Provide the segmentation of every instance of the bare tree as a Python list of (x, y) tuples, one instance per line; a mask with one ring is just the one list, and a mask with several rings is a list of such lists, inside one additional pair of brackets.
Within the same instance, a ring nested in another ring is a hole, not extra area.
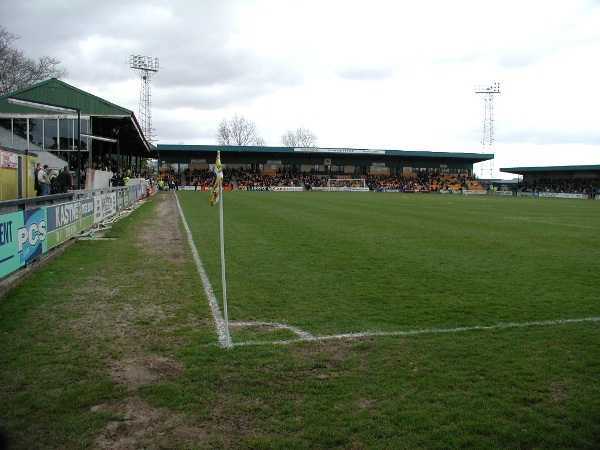
[(295, 131), (291, 130), (286, 131), (282, 136), (281, 141), (282, 145), (288, 147), (301, 147), (305, 148), (310, 147), (317, 147), (317, 136), (308, 129), (303, 127), (298, 127)]
[(216, 138), (218, 145), (235, 146), (262, 146), (266, 145), (264, 140), (257, 133), (255, 124), (247, 120), (242, 116), (235, 114), (233, 118), (228, 121), (227, 119), (223, 119), (220, 123)]
[(52, 57), (46, 56), (40, 57), (38, 61), (26, 57), (22, 50), (13, 47), (13, 43), (21, 37), (19, 37), (9, 32), (5, 27), (0, 25), (0, 95), (2, 95), (44, 80), (48, 78), (63, 78), (68, 76), (67, 70), (60, 67), (60, 61)]

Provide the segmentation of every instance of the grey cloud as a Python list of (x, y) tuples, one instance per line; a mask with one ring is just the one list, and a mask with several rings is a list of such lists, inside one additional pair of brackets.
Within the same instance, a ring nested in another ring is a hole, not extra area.
[(218, 128), (218, 123), (215, 124), (195, 121), (183, 121), (179, 119), (166, 119), (161, 117), (160, 110), (156, 110), (156, 119), (153, 123), (158, 128), (155, 128), (155, 133), (159, 138), (161, 142), (180, 143), (183, 135), (187, 137), (183, 144), (197, 144), (203, 142), (215, 142), (215, 138)]
[(263, 74), (247, 75), (246, 77), (208, 85), (184, 85), (156, 84), (153, 88), (153, 103), (161, 108), (170, 109), (185, 107), (204, 109), (210, 110), (243, 105), (250, 103), (252, 99), (275, 92), (281, 85), (270, 76)]
[[(231, 42), (236, 32), (234, 16), (235, 2), (209, 1), (182, 1), (156, 2), (134, 1), (122, 2), (114, 0), (90, 3), (80, 10), (58, 0), (58, 2), (38, 2), (35, 8), (29, 8), (22, 2), (11, 8), (12, 12), (3, 18), (14, 26), (8, 30), (24, 37), (16, 43), (31, 57), (47, 54), (57, 57), (69, 71), (70, 75), (66, 81), (72, 84), (100, 85), (127, 80), (135, 76), (128, 63), (131, 53), (160, 58), (160, 71), (153, 79), (153, 104), (167, 107), (182, 107), (203, 105), (209, 109), (224, 107), (247, 102), (253, 98), (273, 92), (282, 86), (298, 84), (302, 76), (289, 62), (266, 59), (260, 55), (260, 49), (232, 48)], [(34, 26), (46, 20), (53, 22), (56, 26)], [(57, 22), (57, 13), (65, 15)]]
[[(10, 32), (22, 36), (14, 45), (24, 50), (25, 54), (33, 58), (47, 54), (80, 66), (68, 68), (73, 78), (91, 71), (110, 77), (127, 63), (130, 54), (142, 54), (155, 57), (169, 56), (178, 61), (185, 61), (188, 56), (211, 55), (223, 51), (230, 36), (223, 30), (230, 30), (234, 2), (209, 1), (195, 2), (184, 1), (150, 2), (136, 0), (124, 2), (113, 0), (86, 3), (85, 8), (73, 8), (71, 2), (59, 1), (53, 2), (38, 2), (33, 8), (25, 2), (19, 2), (7, 9), (2, 21)], [(94, 42), (95, 37), (112, 40), (106, 47), (95, 47)]]
[(154, 80), (154, 100), (162, 102), (161, 107), (199, 107), (209, 109), (214, 109), (243, 104), (255, 98), (272, 93), (283, 87), (297, 85), (301, 80), (303, 75), (291, 66), (283, 62), (268, 60), (250, 52), (238, 52), (225, 51), (208, 54), (197, 54), (197, 58), (182, 60), (170, 60), (160, 64), (163, 68)]

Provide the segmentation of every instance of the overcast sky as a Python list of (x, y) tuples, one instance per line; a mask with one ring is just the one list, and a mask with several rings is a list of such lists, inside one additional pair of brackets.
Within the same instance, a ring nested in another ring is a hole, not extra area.
[(21, 38), (13, 44), (33, 59), (45, 55), (57, 57), (69, 72), (66, 82), (129, 109), (139, 117), (140, 78), (129, 66), (130, 54), (159, 57), (161, 70), (151, 80), (152, 118), (155, 143), (214, 144), (219, 122), (237, 113), (253, 123), (268, 146), (280, 146), (283, 132), (303, 126), (315, 133), (320, 147), (483, 153), (484, 98), (474, 93), (476, 86), (500, 83), (501, 92), (494, 100), (494, 175), (511, 179), (512, 175), (498, 174), (499, 167), (600, 164), (600, 0), (386, 0), (127, 0), (25, 0), (0, 5), (0, 24)]

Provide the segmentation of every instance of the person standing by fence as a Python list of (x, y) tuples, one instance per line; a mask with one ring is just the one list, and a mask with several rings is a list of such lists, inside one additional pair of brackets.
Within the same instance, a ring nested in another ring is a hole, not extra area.
[(34, 189), (36, 192), (36, 196), (38, 196), (42, 195), (41, 191), (41, 187), (38, 178), (39, 172), (42, 168), (42, 164), (41, 163), (37, 163), (36, 168), (34, 174)]
[(37, 177), (39, 184), (41, 192), (40, 195), (43, 196), (50, 195), (50, 182), (47, 171), (48, 167), (48, 165), (44, 165), (44, 167), (39, 169)]
[(66, 193), (72, 188), (73, 184), (73, 177), (66, 165), (63, 170), (59, 173), (58, 178), (59, 189), (59, 193)]

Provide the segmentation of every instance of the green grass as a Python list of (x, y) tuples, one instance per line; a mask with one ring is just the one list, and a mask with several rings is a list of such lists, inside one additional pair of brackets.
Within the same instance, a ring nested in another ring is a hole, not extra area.
[[(600, 249), (600, 209), (594, 202), (576, 201), (565, 203), (529, 198), (506, 198), (429, 195), (382, 195), (374, 193), (235, 193), (226, 193), (224, 215), (228, 303), (231, 320), (258, 320), (285, 323), (319, 335), (359, 332), (368, 330), (399, 331), (423, 328), (444, 328), (599, 316), (597, 275), (600, 271), (600, 259), (595, 257)], [(191, 192), (182, 192), (179, 197), (207, 273), (216, 292), (221, 293), (218, 214)]]
[[(101, 435), (134, 439), (138, 448), (388, 448), (597, 448), (600, 441), (600, 321), (429, 334), (368, 336), (358, 339), (335, 339), (277, 345), (268, 342), (294, 338), (292, 332), (260, 325), (231, 328), (233, 341), (262, 343), (225, 349), (219, 347), (211, 313), (181, 228), (158, 250), (150, 244), (163, 221), (156, 211), (161, 202), (174, 200), (170, 193), (157, 196), (113, 227), (110, 241), (81, 241), (0, 300), (0, 425), (15, 448), (91, 448)], [(599, 291), (600, 204), (593, 201), (362, 193), (283, 193), (225, 192), (224, 206), (229, 317), (234, 322), (275, 322), (297, 327), (319, 337), (372, 330), (391, 332), (600, 317)], [(207, 193), (178, 192), (179, 197), (205, 269), (219, 299), (221, 290), (218, 208), (209, 208)], [(143, 361), (162, 361), (158, 356), (180, 365), (180, 370), (160, 371), (125, 384), (115, 377)], [(143, 415), (155, 428), (140, 430), (130, 416)]]

